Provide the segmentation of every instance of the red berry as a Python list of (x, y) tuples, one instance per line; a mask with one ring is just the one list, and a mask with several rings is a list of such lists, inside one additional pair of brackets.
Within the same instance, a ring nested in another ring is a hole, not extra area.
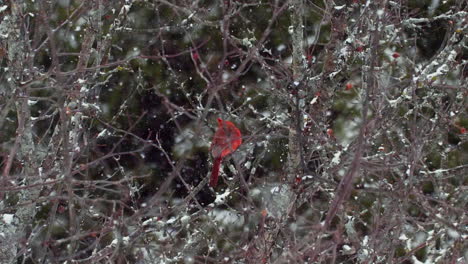
[(361, 46), (358, 46), (355, 50), (358, 52), (361, 52), (365, 49)]
[(392, 57), (395, 58), (395, 59), (400, 57), (400, 54), (396, 52), (392, 54)]
[(198, 60), (199, 58), (199, 56), (197, 52), (193, 52), (192, 55), (192, 56), (194, 60)]
[(461, 127), (460, 129), (460, 133), (463, 134), (465, 134), (467, 130), (465, 129), (467, 128)]
[(329, 128), (329, 130), (328, 128), (326, 132), (329, 137), (333, 137), (334, 133), (333, 129)]
[(352, 83), (347, 83), (346, 86), (345, 90), (346, 89), (347, 90), (351, 90), (353, 87)]
[(65, 206), (61, 205), (59, 205), (57, 209), (58, 213), (62, 214), (63, 213), (65, 212), (66, 208)]

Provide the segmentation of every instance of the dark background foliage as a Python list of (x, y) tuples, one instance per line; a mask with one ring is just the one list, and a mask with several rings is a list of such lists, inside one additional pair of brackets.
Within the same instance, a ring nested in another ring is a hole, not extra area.
[[(137, 1), (20, 0), (0, 2), (0, 164), (2, 168), (0, 195), (0, 263), (423, 263), (466, 263), (466, 194), (468, 158), (467, 82), (467, 1), (364, 1), (246, 0), (200, 1), (171, 0)], [(220, 183), (215, 189), (206, 185), (212, 165), (210, 145), (218, 117), (234, 122), (243, 133), (243, 145), (223, 161)]]

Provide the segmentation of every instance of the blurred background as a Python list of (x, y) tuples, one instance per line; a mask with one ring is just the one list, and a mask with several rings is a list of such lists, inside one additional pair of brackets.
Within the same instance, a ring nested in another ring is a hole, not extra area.
[[(63, 0), (41, 1), (0, 1), (0, 163), (2, 170), (0, 193), (0, 263), (461, 263), (468, 261), (465, 249), (468, 169), (467, 114), (467, 1), (395, 1), (235, 0), (213, 1), (159, 0), (83, 1)], [(213, 163), (210, 148), (218, 117), (232, 122), (242, 131), (242, 146), (222, 161), (219, 185), (212, 189), (207, 184)]]

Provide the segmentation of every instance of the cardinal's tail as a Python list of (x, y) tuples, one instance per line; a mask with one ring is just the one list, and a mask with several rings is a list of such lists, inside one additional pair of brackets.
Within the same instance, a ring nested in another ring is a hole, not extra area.
[(221, 157), (216, 157), (214, 161), (214, 162), (211, 175), (210, 181), (210, 185), (211, 187), (215, 187), (217, 185), (219, 174), (220, 167), (222, 159)]

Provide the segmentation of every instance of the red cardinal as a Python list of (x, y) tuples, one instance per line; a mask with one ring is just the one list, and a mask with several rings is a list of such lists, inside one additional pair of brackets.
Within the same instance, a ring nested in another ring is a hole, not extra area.
[(241, 134), (240, 130), (235, 126), (232, 122), (223, 120), (218, 117), (218, 127), (214, 135), (211, 147), (211, 152), (214, 159), (214, 163), (211, 175), (210, 184), (211, 187), (215, 187), (217, 185), (220, 167), (223, 156), (224, 157), (235, 151), (242, 143)]

